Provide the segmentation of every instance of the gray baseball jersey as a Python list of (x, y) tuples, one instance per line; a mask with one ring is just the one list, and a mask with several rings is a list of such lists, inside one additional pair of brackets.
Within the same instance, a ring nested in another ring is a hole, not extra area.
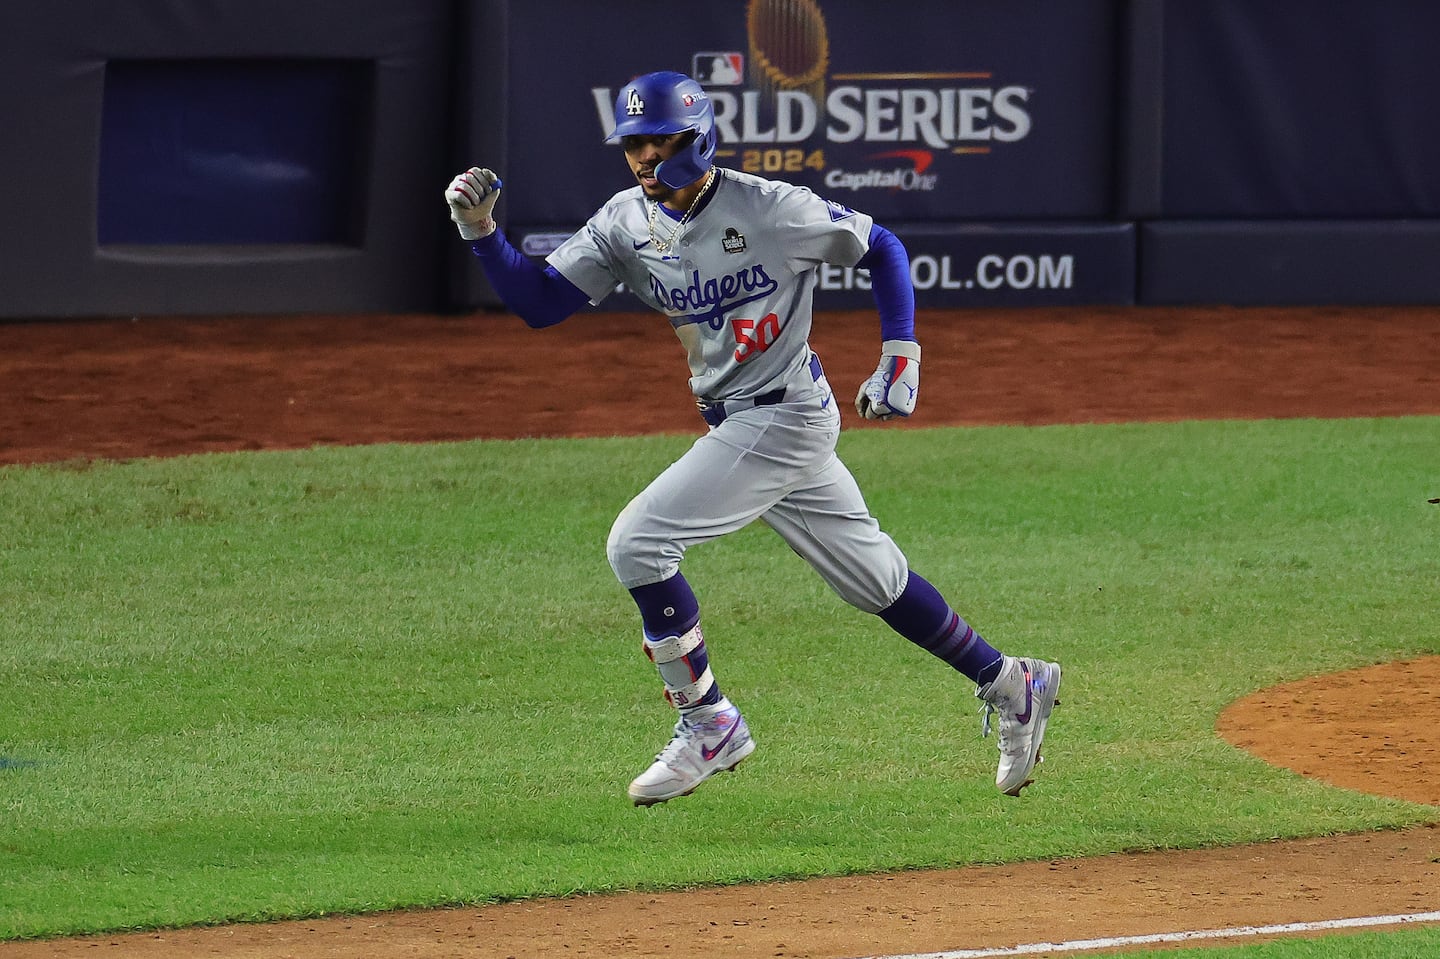
[(667, 316), (688, 353), (691, 391), (699, 398), (718, 400), (749, 397), (783, 387), (804, 390), (811, 381), (808, 371), (813, 295), (821, 262), (852, 267), (867, 251), (872, 218), (821, 198), (807, 188), (718, 168), (707, 204), (696, 218), (680, 227), (662, 212), (656, 215), (654, 231), (663, 245), (678, 232), (675, 248), (659, 250), (651, 235), (651, 202), (638, 185), (614, 196), (573, 236), (548, 257), (548, 262), (597, 303), (622, 282), (648, 305)]
[(674, 574), (687, 548), (732, 532), (759, 518), (777, 531), (844, 600), (871, 613), (888, 607), (903, 591), (908, 573), (906, 558), (871, 516), (853, 476), (834, 453), (840, 430), (839, 408), (809, 343), (813, 299), (820, 263), (853, 266), (867, 251), (872, 218), (821, 198), (808, 189), (717, 167), (705, 206), (677, 228), (675, 221), (658, 212), (652, 229), (651, 202), (638, 186), (617, 194), (547, 259), (551, 265), (597, 303), (622, 284), (668, 318), (688, 353), (691, 391), (701, 400), (734, 408), (620, 512), (606, 547), (612, 567), (627, 589), (662, 581)]

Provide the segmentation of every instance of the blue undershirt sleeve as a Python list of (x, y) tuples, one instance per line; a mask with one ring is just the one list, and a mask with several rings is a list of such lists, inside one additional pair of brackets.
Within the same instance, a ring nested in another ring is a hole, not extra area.
[(880, 318), (882, 340), (896, 339), (914, 341), (914, 292), (910, 275), (910, 264), (908, 254), (903, 244), (895, 234), (878, 224), (873, 224), (869, 238), (869, 249), (857, 263), (857, 267), (869, 269), (872, 294), (875, 299)]
[(533, 329), (555, 325), (572, 315), (590, 301), (588, 296), (551, 266), (540, 267), (510, 244), (498, 228), (488, 236), (471, 242), (471, 250), (480, 261), (488, 279), (507, 307)]

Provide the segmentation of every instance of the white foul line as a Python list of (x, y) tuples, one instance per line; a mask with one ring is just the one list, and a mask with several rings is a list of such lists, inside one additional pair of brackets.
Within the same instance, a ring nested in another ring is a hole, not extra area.
[(986, 959), (1115, 948), (1140, 945), (1165, 944), (1200, 940), (1273, 935), (1382, 926), (1410, 923), (1440, 922), (1440, 911), (1431, 912), (1354, 918), (1263, 926), (1251, 926), (1069, 941), (1061, 943), (1035, 943), (1008, 947), (962, 950), (916, 954), (868, 957), (868, 959)]

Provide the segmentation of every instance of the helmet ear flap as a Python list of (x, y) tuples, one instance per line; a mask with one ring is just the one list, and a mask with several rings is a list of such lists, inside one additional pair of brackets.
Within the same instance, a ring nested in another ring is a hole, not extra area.
[(714, 131), (697, 132), (689, 143), (676, 152), (673, 156), (656, 166), (655, 175), (666, 187), (677, 190), (682, 189), (706, 174), (712, 167), (711, 159), (715, 150)]
[(697, 129), (686, 148), (696, 157), (696, 162), (703, 172), (707, 171), (713, 165), (713, 161), (718, 145), (718, 137), (715, 129), (713, 125), (706, 128)]

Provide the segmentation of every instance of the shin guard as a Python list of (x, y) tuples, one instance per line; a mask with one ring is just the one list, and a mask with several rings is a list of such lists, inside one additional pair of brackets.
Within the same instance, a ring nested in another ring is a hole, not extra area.
[(656, 666), (664, 685), (667, 700), (679, 709), (685, 710), (719, 701), (720, 693), (708, 663), (708, 655), (700, 627), (698, 623), (684, 634), (657, 639), (645, 636), (644, 647), (646, 654)]

